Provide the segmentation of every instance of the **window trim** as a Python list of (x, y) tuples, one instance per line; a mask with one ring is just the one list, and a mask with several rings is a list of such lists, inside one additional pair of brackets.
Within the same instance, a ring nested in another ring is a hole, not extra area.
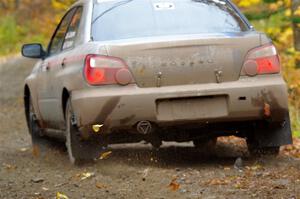
[[(238, 33), (244, 33), (248, 32), (255, 31), (255, 29), (251, 24), (249, 21), (236, 5), (230, 0), (224, 0), (228, 5), (228, 7), (232, 9), (235, 13), (236, 14), (236, 18), (242, 23), (245, 29), (246, 30), (242, 30)], [(94, 24), (92, 23), (91, 22), (90, 31), (90, 37), (92, 41), (101, 41), (99, 42), (106, 41), (111, 41), (109, 40), (95, 40), (95, 35), (93, 33), (93, 28)], [(94, 15), (95, 9), (97, 3), (94, 2), (92, 8), (92, 15), (91, 17), (93, 22)], [(115, 40), (120, 40), (118, 39), (112, 39)]]
[[(56, 36), (57, 32), (59, 29), (62, 23), (69, 13), (74, 12), (71, 17), (71, 19), (68, 23), (66, 32), (65, 33), (63, 38), (63, 42), (62, 45), (65, 41), (65, 38), (67, 33), (69, 29), (70, 24), (77, 10), (77, 9), (81, 7), (82, 9), (82, 14), (83, 12), (83, 6), (81, 5), (73, 7), (72, 8), (68, 10), (62, 18), (60, 22), (57, 26), (52, 36), (47, 48), (46, 58), (51, 57), (60, 53), (63, 52), (63, 48), (62, 50), (63, 44), (61, 47), (60, 51), (56, 53), (52, 54), (50, 54), (50, 49), (52, 45), (54, 37)], [(69, 49), (71, 48), (67, 49), (65, 50), (71, 50)], [(80, 22), (81, 24), (81, 21)]]
[(254, 29), (254, 28), (250, 23), (249, 21), (245, 16), (235, 4), (230, 0), (226, 0), (228, 3), (236, 12), (240, 17), (245, 24), (247, 25), (248, 29), (247, 31), (250, 31)]
[(73, 18), (78, 10), (81, 9), (81, 16), (80, 18), (78, 30), (82, 21), (83, 14), (84, 10), (83, 6), (80, 5), (80, 6), (73, 7), (77, 9), (75, 11), (74, 13), (69, 24), (66, 32), (64, 38), (63, 43), (61, 47), (61, 52), (68, 51), (73, 49), (77, 46), (75, 46), (79, 30), (76, 34), (74, 42), (74, 46), (73, 46), (69, 48), (63, 49), (64, 44), (66, 39), (66, 34), (68, 33), (70, 26), (71, 21), (72, 23)]

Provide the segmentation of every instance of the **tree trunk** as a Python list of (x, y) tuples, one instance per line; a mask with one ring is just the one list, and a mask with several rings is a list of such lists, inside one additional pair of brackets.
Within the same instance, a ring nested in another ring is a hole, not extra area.
[(300, 51), (300, 15), (295, 15), (294, 13), (298, 8), (299, 7), (300, 9), (300, 0), (293, 0), (292, 3), (293, 18), (293, 22), (294, 38), (294, 45), (296, 50), (299, 51)]
[(0, 7), (3, 9), (7, 9), (8, 7), (5, 2), (1, 1), (0, 3)]
[(20, 0), (15, 0), (15, 9), (17, 10), (18, 9), (20, 4)]

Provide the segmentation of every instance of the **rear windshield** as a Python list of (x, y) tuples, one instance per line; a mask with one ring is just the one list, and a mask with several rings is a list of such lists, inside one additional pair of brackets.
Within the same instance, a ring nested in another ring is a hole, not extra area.
[(234, 33), (248, 30), (248, 27), (239, 15), (227, 1), (221, 0), (120, 0), (116, 1), (108, 0), (97, 0), (94, 7), (92, 27), (92, 36), (95, 41), (116, 40), (143, 37), (190, 34), (215, 33)]

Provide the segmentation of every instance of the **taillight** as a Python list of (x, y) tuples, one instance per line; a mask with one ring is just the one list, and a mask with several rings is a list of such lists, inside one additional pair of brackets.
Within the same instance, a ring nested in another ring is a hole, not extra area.
[(242, 75), (255, 76), (255, 75), (266, 74), (271, 74), (280, 73), (281, 67), (279, 57), (276, 50), (275, 46), (271, 44), (256, 48), (250, 51), (249, 51), (243, 66)]
[(130, 83), (133, 83), (133, 79), (131, 73), (128, 68), (126, 64), (122, 59), (114, 57), (98, 55), (88, 55), (86, 58), (85, 62), (84, 75), (87, 82), (91, 85), (102, 85), (117, 84), (126, 85)]

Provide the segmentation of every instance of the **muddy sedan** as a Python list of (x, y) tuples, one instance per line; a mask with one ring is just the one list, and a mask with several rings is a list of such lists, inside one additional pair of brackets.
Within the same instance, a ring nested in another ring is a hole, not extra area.
[(45, 135), (63, 138), (66, 142), (70, 159), (74, 163), (97, 158), (102, 149), (110, 144), (146, 141), (158, 149), (164, 141), (175, 141), (180, 142), (193, 141), (196, 147), (212, 147), (216, 142), (217, 137), (233, 135), (246, 138), (250, 153), (255, 154), (260, 153), (277, 154), (280, 146), (292, 143), (291, 135), (286, 86), (280, 72), (281, 68), (279, 57), (273, 43), (265, 34), (255, 31), (246, 19), (232, 2), (223, 0), (85, 0), (81, 0), (74, 4), (64, 16), (54, 33), (46, 51), (40, 44), (25, 44), (21, 53), (26, 57), (39, 59), (32, 72), (25, 81), (24, 96), (26, 116), (33, 144), (38, 143)]

